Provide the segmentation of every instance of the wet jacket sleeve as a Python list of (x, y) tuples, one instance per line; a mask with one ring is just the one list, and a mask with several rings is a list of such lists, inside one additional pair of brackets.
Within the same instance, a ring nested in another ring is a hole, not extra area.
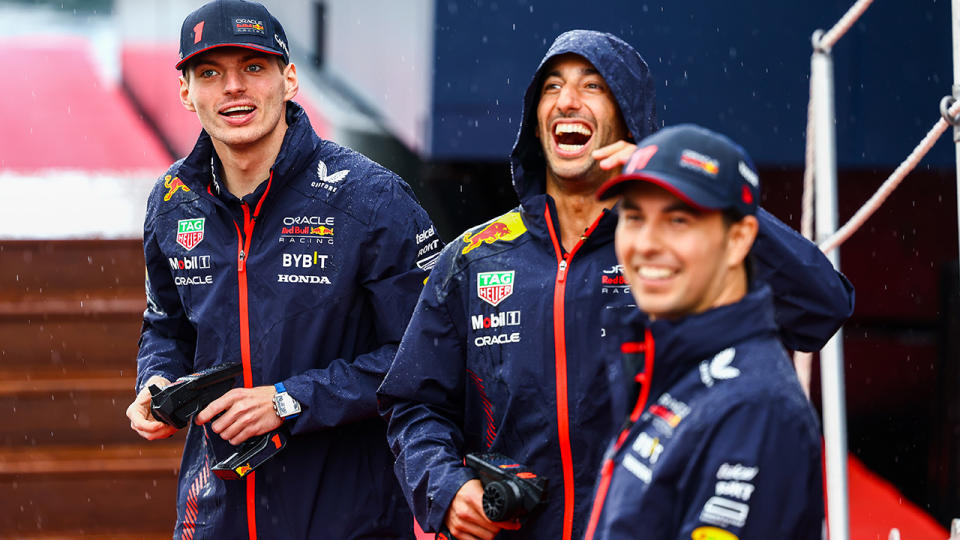
[(145, 283), (147, 302), (139, 343), (136, 389), (138, 393), (151, 376), (158, 375), (172, 381), (193, 371), (193, 362), (196, 340), (196, 332), (186, 315), (171, 273), (169, 264), (160, 249), (152, 227), (148, 221), (144, 234), (144, 251), (146, 267)]
[(852, 285), (840, 272), (836, 271), (818, 247), (762, 208), (758, 212), (759, 231), (756, 243), (751, 253), (755, 264), (756, 277), (770, 285), (774, 295), (775, 318), (780, 330), (780, 337), (785, 346), (790, 349), (812, 352), (819, 351), (850, 316), (854, 308), (854, 290)]
[(802, 422), (793, 414), (784, 413), (785, 408), (766, 401), (755, 400), (732, 407), (705, 429), (698, 442), (703, 451), (686, 472), (687, 479), (681, 504), (683, 519), (677, 539), (712, 537), (704, 534), (712, 528), (723, 529), (742, 539), (799, 539), (820, 538), (823, 516), (821, 453), (818, 436), (812, 422)]
[(387, 439), (396, 458), (395, 471), (408, 502), (421, 526), (427, 531), (437, 531), (442, 524), (446, 509), (461, 486), (475, 476), (463, 463), (462, 447), (464, 440), (462, 432), (465, 384), (465, 338), (463, 325), (457, 326), (450, 312), (461, 306), (462, 301), (454, 279), (450, 278), (455, 251), (448, 246), (442, 254), (423, 292), (395, 360), (380, 389), (379, 396), (381, 409), (388, 421)]
[(373, 216), (368, 241), (361, 245), (346, 248), (363, 250), (363, 262), (358, 279), (364, 295), (356, 301), (366, 303), (374, 319), (375, 337), (379, 347), (353, 358), (338, 358), (324, 368), (309, 370), (283, 381), (286, 390), (301, 403), (302, 413), (289, 427), (294, 434), (341, 425), (377, 416), (376, 392), (395, 355), (408, 320), (414, 308), (427, 274), (420, 266), (439, 250), (439, 241), (430, 249), (418, 248), (417, 235), (433, 228), (432, 222), (404, 183), (389, 182), (385, 190), (375, 194), (379, 203)]

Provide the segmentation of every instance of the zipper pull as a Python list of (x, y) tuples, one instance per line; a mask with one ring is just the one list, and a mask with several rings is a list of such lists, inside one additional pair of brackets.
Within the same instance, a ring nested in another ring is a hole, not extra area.
[(567, 258), (565, 257), (559, 262), (558, 273), (558, 282), (565, 282), (566, 273), (568, 265)]
[(238, 260), (238, 270), (239, 272), (243, 272), (244, 270), (245, 254), (243, 250), (241, 249), (239, 253)]

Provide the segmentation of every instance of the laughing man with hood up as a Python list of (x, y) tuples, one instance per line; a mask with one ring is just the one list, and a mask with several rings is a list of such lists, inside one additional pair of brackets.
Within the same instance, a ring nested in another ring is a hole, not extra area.
[[(487, 223), (470, 229), (444, 249), (425, 287), (394, 362), (379, 391), (380, 411), (389, 419), (388, 438), (396, 459), (395, 471), (418, 521), (428, 532), (448, 528), (457, 539), (501, 537), (557, 540), (583, 537), (592, 491), (605, 447), (623, 416), (611, 399), (601, 349), (605, 338), (602, 313), (633, 303), (612, 246), (617, 218), (616, 200), (596, 201), (595, 191), (633, 151), (633, 143), (656, 130), (654, 85), (647, 66), (636, 50), (615, 35), (577, 29), (560, 35), (542, 60), (525, 94), (522, 124), (511, 157), (513, 181), (521, 206)], [(761, 209), (759, 238), (753, 250), (757, 277), (772, 286), (781, 341), (790, 349), (818, 350), (853, 311), (853, 291), (848, 281), (835, 271), (816, 247)], [(507, 456), (549, 480), (545, 504), (522, 523), (490, 522), (480, 507), (482, 489), (476, 474), (463, 463), (465, 454), (491, 451)]]

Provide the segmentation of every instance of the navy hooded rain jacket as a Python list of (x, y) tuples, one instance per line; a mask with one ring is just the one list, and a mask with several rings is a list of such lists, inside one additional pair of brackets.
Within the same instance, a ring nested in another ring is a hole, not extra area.
[[(588, 516), (592, 491), (606, 445), (618, 427), (613, 419), (605, 366), (598, 353), (605, 330), (600, 321), (605, 309), (633, 303), (613, 250), (616, 211), (604, 211), (571, 252), (561, 248), (553, 199), (545, 194), (546, 166), (536, 131), (536, 113), (543, 67), (554, 55), (578, 53), (595, 66), (612, 91), (631, 134), (638, 140), (654, 131), (654, 87), (643, 59), (632, 47), (612, 35), (580, 30), (563, 33), (549, 49), (525, 94), (523, 122), (512, 155), (513, 183), (521, 202), (520, 207), (465, 234), (445, 247), (424, 289), (397, 356), (379, 391), (381, 410), (389, 416), (388, 439), (397, 458), (395, 469), (415, 516), (426, 531), (440, 529), (447, 507), (462, 484), (477, 476), (462, 463), (465, 453), (490, 451), (505, 454), (549, 480), (547, 505), (516, 531), (503, 531), (499, 537), (553, 540), (581, 538)], [(853, 289), (815, 246), (765, 212), (760, 211), (760, 236), (754, 249), (758, 276), (772, 285), (781, 337), (789, 348), (817, 351), (853, 311)]]
[(394, 174), (353, 151), (317, 137), (301, 107), (290, 101), (287, 106), (288, 129), (268, 181), (241, 201), (229, 194), (218, 196), (217, 163), (210, 138), (204, 131), (190, 155), (170, 168), (149, 196), (144, 235), (148, 302), (139, 349), (137, 390), (154, 374), (170, 379), (228, 362), (243, 362), (242, 387), (283, 383), (288, 393), (302, 404), (302, 414), (286, 424), (292, 434), (284, 450), (242, 480), (224, 481), (210, 474), (210, 466), (229, 455), (232, 448), (208, 427), (190, 424), (180, 470), (176, 538), (210, 539), (243, 538), (411, 538), (413, 523), (392, 470), (393, 458), (384, 438), (385, 424), (377, 413), (375, 392), (395, 353), (430, 266), (441, 248), (431, 223), (407, 184)]

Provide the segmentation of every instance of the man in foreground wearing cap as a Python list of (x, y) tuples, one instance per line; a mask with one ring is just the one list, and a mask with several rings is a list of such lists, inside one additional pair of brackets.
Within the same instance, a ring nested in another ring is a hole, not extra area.
[(603, 465), (585, 539), (820, 539), (824, 514), (818, 422), (778, 337), (771, 289), (754, 278), (749, 255), (757, 234), (758, 177), (750, 158), (730, 139), (694, 125), (669, 127), (643, 140), (621, 175), (606, 182), (596, 194), (601, 201), (622, 194), (616, 237), (616, 254), (637, 305), (622, 334), (610, 328), (614, 337), (628, 336), (621, 346), (622, 355), (610, 363), (611, 392), (632, 408)]
[[(616, 173), (614, 163), (630, 156), (630, 139), (641, 139), (655, 130), (654, 85), (644, 60), (629, 44), (610, 34), (575, 29), (558, 37), (540, 64), (525, 95), (521, 127), (511, 158), (514, 185), (521, 207), (469, 231), (445, 248), (429, 278), (396, 358), (379, 391), (381, 408), (389, 417), (388, 438), (397, 458), (396, 471), (415, 516), (428, 532), (447, 527), (458, 540), (489, 539), (506, 527), (500, 538), (565, 539), (581, 538), (589, 515), (592, 492), (606, 442), (622, 421), (621, 404), (611, 402), (605, 367), (598, 354), (605, 336), (604, 314), (633, 303), (612, 246), (617, 217), (613, 201), (597, 201), (596, 188)], [(760, 214), (758, 274), (773, 286), (781, 337), (791, 349), (818, 350), (852, 312), (852, 289), (815, 246), (765, 212)], [(482, 487), (476, 473), (464, 464), (465, 454), (496, 451), (549, 480), (545, 504), (523, 523), (492, 523), (481, 508)]]
[[(432, 223), (405, 182), (363, 156), (317, 136), (302, 108), (292, 101), (299, 87), (281, 24), (260, 4), (236, 0), (220, 0), (204, 5), (185, 19), (181, 33), (180, 96), (185, 108), (198, 114), (203, 130), (192, 152), (161, 177), (149, 198), (144, 233), (148, 301), (138, 355), (137, 397), (127, 410), (133, 430), (150, 440), (171, 436), (175, 428), (155, 420), (150, 411), (149, 384), (163, 386), (183, 375), (233, 362), (242, 363), (242, 387), (230, 390), (197, 414), (187, 436), (179, 479), (177, 538), (411, 538), (413, 521), (392, 471), (393, 458), (385, 442), (385, 424), (377, 414), (375, 392), (393, 356), (437, 250)], [(222, 480), (210, 470), (247, 439), (278, 429), (290, 434), (285, 447), (256, 470), (238, 467), (239, 480)]]

